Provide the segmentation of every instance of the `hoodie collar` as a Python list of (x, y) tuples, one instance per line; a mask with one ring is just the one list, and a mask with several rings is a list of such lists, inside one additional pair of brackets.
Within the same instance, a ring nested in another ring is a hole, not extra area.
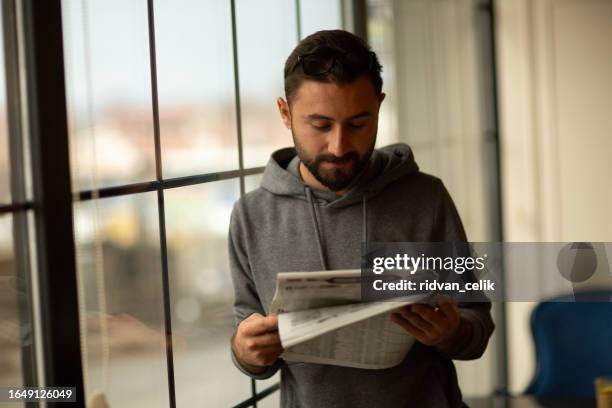
[[(361, 202), (363, 195), (367, 193), (368, 197), (373, 197), (383, 190), (386, 185), (400, 178), (419, 171), (412, 152), (408, 145), (399, 143), (374, 150), (365, 173), (357, 185), (348, 192), (342, 196), (337, 196), (334, 192), (315, 189), (312, 189), (313, 195), (319, 204), (332, 207), (342, 207)], [(261, 186), (266, 190), (277, 195), (294, 197), (300, 199), (307, 200), (304, 189), (305, 184), (301, 179), (298, 169), (299, 159), (294, 148), (285, 148), (276, 151), (272, 154), (266, 166)]]

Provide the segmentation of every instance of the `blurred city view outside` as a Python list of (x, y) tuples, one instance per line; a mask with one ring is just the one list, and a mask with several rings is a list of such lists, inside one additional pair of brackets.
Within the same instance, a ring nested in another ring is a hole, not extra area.
[(19, 386), (23, 384), (21, 376), (21, 358), (20, 347), (22, 343), (30, 340), (22, 337), (18, 308), (18, 295), (17, 290), (18, 284), (16, 276), (12, 236), (12, 216), (6, 215), (0, 218), (0, 293), (3, 293), (0, 297), (0, 351), (0, 386)]

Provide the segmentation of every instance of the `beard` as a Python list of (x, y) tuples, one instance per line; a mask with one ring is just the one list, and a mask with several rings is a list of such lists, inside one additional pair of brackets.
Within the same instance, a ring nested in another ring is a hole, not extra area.
[[(322, 185), (335, 192), (340, 191), (351, 185), (366, 167), (373, 152), (376, 140), (376, 136), (367, 152), (361, 156), (356, 152), (349, 152), (340, 157), (330, 154), (321, 154), (314, 157), (309, 156), (292, 131), (294, 143), (298, 156), (302, 162), (310, 172)], [(344, 165), (341, 167), (331, 167), (325, 168), (322, 163), (330, 163)]]

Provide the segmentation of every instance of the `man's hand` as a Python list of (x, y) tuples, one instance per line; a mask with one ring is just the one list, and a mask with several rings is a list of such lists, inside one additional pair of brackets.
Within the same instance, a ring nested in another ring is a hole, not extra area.
[(266, 369), (266, 366), (272, 365), (278, 358), (283, 351), (277, 327), (279, 318), (275, 315), (264, 316), (258, 313), (253, 313), (239, 324), (231, 342), (233, 351), (239, 363), (246, 369), (254, 374), (262, 372)]
[(443, 298), (438, 301), (438, 307), (434, 307), (424, 304), (414, 304), (402, 307), (398, 309), (391, 314), (391, 320), (396, 323), (422, 343), (428, 346), (434, 346), (441, 351), (450, 354), (457, 344), (457, 340), (465, 333), (461, 328), (465, 326), (461, 324), (461, 319), (457, 303), (449, 299)]

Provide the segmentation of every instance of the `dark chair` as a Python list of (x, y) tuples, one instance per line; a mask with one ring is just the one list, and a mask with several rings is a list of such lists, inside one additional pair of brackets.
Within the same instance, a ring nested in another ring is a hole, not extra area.
[(574, 302), (574, 295), (561, 296), (539, 304), (531, 315), (531, 328), (535, 344), (536, 360), (536, 371), (533, 379), (526, 392), (537, 396), (551, 396), (581, 398), (595, 398), (594, 378), (602, 376), (607, 377), (612, 376), (612, 291), (580, 293), (580, 302)]

